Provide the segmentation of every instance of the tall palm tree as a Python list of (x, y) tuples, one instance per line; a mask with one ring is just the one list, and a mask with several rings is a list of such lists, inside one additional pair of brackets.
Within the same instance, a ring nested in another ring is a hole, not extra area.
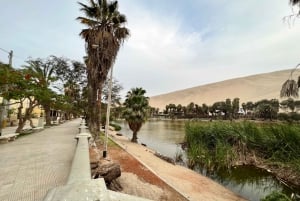
[[(87, 57), (86, 60), (88, 79), (88, 83), (89, 121), (90, 119), (89, 125), (91, 132), (94, 133), (99, 130), (101, 99), (101, 92), (102, 86), (106, 79), (108, 72), (114, 63), (120, 47), (124, 41), (129, 35), (129, 31), (125, 26), (126, 21), (127, 23), (126, 17), (118, 11), (118, 1), (98, 0), (90, 0), (88, 5), (79, 2), (81, 9), (85, 15), (85, 17), (78, 17), (77, 20), (78, 20), (87, 27), (81, 31), (80, 36), (85, 40)], [(98, 107), (94, 107), (96, 103)]]
[(127, 93), (125, 103), (124, 101), (125, 108), (124, 115), (125, 119), (128, 123), (129, 127), (133, 132), (133, 135), (131, 141), (133, 142), (137, 142), (137, 134), (140, 129), (147, 118), (147, 111), (149, 107), (149, 103), (148, 100), (149, 98), (144, 96), (146, 92), (144, 89), (140, 88), (133, 88), (132, 90)]

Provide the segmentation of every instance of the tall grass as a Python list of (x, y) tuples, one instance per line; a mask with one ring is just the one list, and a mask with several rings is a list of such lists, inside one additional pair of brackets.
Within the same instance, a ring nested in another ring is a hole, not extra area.
[(244, 121), (246, 122), (188, 122), (185, 126), (185, 137), (188, 147), (187, 156), (191, 165), (199, 165), (209, 170), (221, 168), (227, 168), (236, 164), (240, 161), (246, 161), (250, 155), (256, 155), (263, 159), (273, 162), (278, 162), (287, 163), (300, 170), (300, 127), (295, 124), (260, 124)]

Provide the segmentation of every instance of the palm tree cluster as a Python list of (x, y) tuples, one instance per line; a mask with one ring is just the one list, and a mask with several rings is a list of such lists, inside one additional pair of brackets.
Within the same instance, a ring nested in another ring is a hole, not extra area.
[[(120, 47), (124, 41), (129, 35), (129, 31), (125, 26), (126, 21), (127, 23), (126, 17), (118, 11), (118, 1), (96, 0), (90, 0), (88, 4), (79, 3), (81, 10), (85, 15), (85, 17), (78, 17), (77, 20), (78, 20), (87, 27), (81, 31), (80, 36), (85, 40), (86, 46), (86, 51), (87, 55), (86, 60), (88, 80), (88, 101), (89, 109), (88, 113), (89, 117), (89, 126), (92, 133), (99, 130), (101, 99), (101, 90), (106, 79), (108, 72), (115, 62)], [(97, 107), (95, 108), (96, 100), (97, 102)]]
[[(286, 113), (290, 111), (292, 113), (296, 113), (295, 110), (300, 110), (300, 101), (295, 101), (291, 98), (284, 100), (280, 102), (276, 99), (269, 100), (265, 99), (255, 102), (250, 101), (241, 104), (241, 108), (240, 109), (239, 98), (234, 98), (232, 102), (228, 97), (225, 101), (218, 101), (209, 106), (206, 104), (199, 105), (192, 102), (186, 106), (180, 104), (176, 105), (171, 103), (165, 106), (164, 114), (171, 118), (183, 118), (187, 119), (194, 118), (226, 119), (248, 118), (253, 119), (257, 118), (262, 119), (269, 119), (271, 120), (279, 118), (285, 121), (288, 117), (282, 113), (279, 113), (279, 109), (281, 109)], [(294, 120), (298, 119), (298, 115), (293, 114)], [(160, 115), (157, 111), (153, 116)]]

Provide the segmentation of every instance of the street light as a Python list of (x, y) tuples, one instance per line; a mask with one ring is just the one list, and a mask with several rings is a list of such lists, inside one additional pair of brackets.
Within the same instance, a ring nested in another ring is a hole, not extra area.
[[(103, 158), (106, 158), (107, 156), (107, 152), (108, 136), (109, 125), (110, 113), (111, 100), (112, 84), (113, 66), (111, 66), (110, 73), (109, 91), (108, 97), (107, 108), (106, 120), (105, 129), (105, 136), (104, 145)], [(100, 46), (96, 44), (92, 44), (92, 48), (97, 48), (97, 54)], [(98, 89), (97, 92), (97, 99), (99, 98), (98, 95), (98, 90), (102, 90), (100, 89)], [(101, 102), (101, 99), (100, 100)]]
[(109, 124), (110, 114), (111, 98), (112, 86), (112, 82), (113, 76), (112, 78), (113, 72), (113, 67), (112, 65), (110, 75), (109, 90), (107, 106), (106, 122), (105, 129), (105, 145), (104, 143), (105, 148), (103, 152), (103, 158), (106, 158), (107, 154), (107, 148), (108, 136)]

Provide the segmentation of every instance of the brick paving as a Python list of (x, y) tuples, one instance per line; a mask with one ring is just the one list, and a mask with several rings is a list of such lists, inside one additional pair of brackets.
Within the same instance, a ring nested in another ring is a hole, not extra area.
[(52, 127), (36, 133), (20, 137), (15, 141), (4, 144), (0, 144), (0, 201), (41, 201), (44, 197), (49, 189), (66, 184), (71, 166), (76, 144), (75, 136), (78, 132), (78, 128), (80, 124), (80, 118), (57, 126)]

